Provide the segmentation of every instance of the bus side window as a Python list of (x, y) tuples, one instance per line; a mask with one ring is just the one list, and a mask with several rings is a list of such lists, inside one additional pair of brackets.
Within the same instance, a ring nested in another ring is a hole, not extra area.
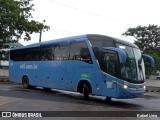
[(40, 61), (45, 61), (49, 60), (47, 61), (53, 60), (53, 56), (52, 58), (53, 54), (53, 46), (45, 46), (47, 47), (42, 47), (41, 49), (41, 53), (38, 54), (41, 56), (38, 56), (42, 58), (39, 58), (42, 60)]
[(59, 45), (55, 45), (54, 48), (54, 60), (59, 60), (59, 48), (60, 46)]
[(32, 61), (40, 61), (41, 60), (40, 56), (41, 52), (39, 47), (35, 48), (31, 48), (32, 53), (31, 51), (30, 55), (31, 53), (31, 57)]
[(68, 60), (69, 58), (69, 44), (67, 43), (63, 43), (59, 45), (55, 45), (54, 48), (54, 60)]
[(69, 44), (68, 43), (64, 43), (60, 45), (60, 51), (62, 60), (68, 60), (69, 58), (69, 49), (70, 51)]
[(31, 56), (30, 52), (31, 54), (30, 49), (24, 49), (20, 51), (20, 53), (19, 60), (22, 61), (31, 61)]
[(72, 60), (82, 60), (83, 61), (91, 64), (92, 62), (90, 54), (87, 46), (85, 42), (73, 42), (71, 43), (70, 58)]
[(19, 57), (17, 57), (21, 55), (20, 54), (18, 50), (14, 50), (10, 51), (10, 59), (14, 61), (19, 61)]

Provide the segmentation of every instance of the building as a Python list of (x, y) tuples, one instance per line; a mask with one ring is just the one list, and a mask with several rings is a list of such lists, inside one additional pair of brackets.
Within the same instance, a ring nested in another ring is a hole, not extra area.
[[(8, 73), (9, 61), (7, 60), (3, 60), (3, 58), (6, 58), (10, 56), (7, 54), (8, 55), (1, 53), (0, 54), (1, 57), (0, 58), (2, 58), (0, 61), (0, 81), (7, 80), (8, 80), (8, 79), (9, 71)], [(9, 45), (10, 47), (9, 48), (21, 46), (23, 45), (19, 43), (10, 43)], [(0, 49), (0, 51), (4, 51), (8, 53), (9, 49)]]
[[(0, 60), (0, 68), (8, 68), (9, 64), (9, 61), (5, 60)], [(19, 47), (17, 46), (22, 46), (22, 44), (18, 43), (10, 43), (9, 45), (10, 47), (8, 48)], [(0, 53), (1, 58), (5, 58), (9, 56), (7, 55), (6, 55), (2, 53), (1, 55)], [(1, 52), (2, 50), (8, 52), (9, 49), (0, 49)]]

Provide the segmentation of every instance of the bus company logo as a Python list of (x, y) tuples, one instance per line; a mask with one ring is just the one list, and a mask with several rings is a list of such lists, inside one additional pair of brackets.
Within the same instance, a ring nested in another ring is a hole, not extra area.
[(20, 67), (20, 69), (37, 69), (38, 67), (38, 65), (34, 64), (30, 64), (30, 65), (23, 63), (25, 64), (21, 64)]
[(2, 117), (11, 117), (11, 112), (2, 112)]

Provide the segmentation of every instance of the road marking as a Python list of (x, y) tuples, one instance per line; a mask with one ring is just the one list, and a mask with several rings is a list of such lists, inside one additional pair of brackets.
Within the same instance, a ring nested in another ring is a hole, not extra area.
[(19, 100), (19, 99), (12, 97), (0, 96), (0, 106), (10, 103), (14, 102)]
[(13, 101), (8, 101), (0, 103), (0, 106), (13, 102), (17, 101), (15, 100), (11, 100)]

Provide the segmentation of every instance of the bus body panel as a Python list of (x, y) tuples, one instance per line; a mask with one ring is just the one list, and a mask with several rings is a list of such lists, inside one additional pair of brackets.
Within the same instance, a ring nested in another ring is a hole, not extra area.
[(114, 77), (110, 75), (105, 74), (107, 75), (103, 75), (102, 80), (102, 89), (103, 87), (102, 94), (103, 96), (114, 97), (116, 96), (117, 89), (117, 85), (113, 83), (115, 82), (112, 81), (116, 81), (117, 78)]
[[(127, 98), (133, 98), (142, 97), (143, 96), (145, 91), (144, 86), (145, 86), (143, 82), (143, 84), (136, 84), (130, 83), (120, 79), (117, 79), (117, 83), (115, 83), (117, 86), (117, 91), (116, 98), (122, 98), (120, 99)], [(123, 86), (124, 85), (126, 85), (129, 86), (125, 89)]]

